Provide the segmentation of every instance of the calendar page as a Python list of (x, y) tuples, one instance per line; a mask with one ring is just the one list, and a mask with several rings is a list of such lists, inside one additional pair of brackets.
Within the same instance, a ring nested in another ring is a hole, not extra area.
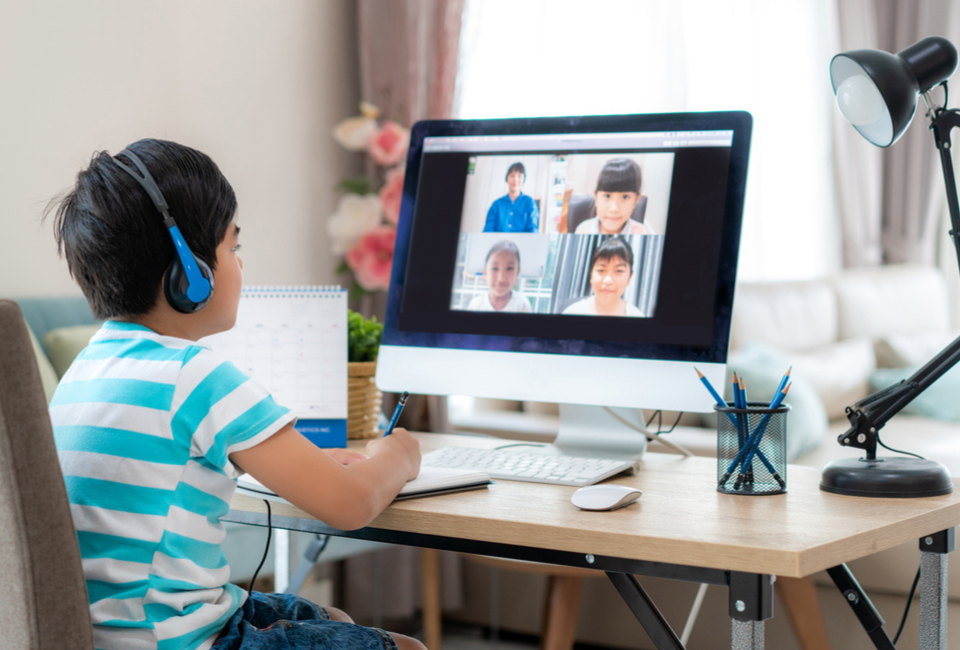
[(243, 289), (235, 327), (227, 332), (206, 338), (201, 342), (231, 361), (241, 370), (264, 385), (278, 403), (289, 408), (300, 418), (312, 420), (346, 420), (348, 410), (347, 399), (347, 293), (338, 287), (251, 287)]

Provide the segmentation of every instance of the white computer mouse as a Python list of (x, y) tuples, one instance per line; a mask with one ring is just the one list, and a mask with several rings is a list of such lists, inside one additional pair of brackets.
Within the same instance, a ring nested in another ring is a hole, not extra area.
[(623, 507), (637, 500), (643, 494), (639, 489), (618, 485), (594, 485), (581, 488), (574, 493), (571, 499), (572, 504), (583, 510), (604, 511)]

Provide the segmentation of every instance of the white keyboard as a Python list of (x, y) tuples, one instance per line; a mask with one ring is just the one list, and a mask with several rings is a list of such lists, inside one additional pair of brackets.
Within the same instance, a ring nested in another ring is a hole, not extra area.
[(456, 447), (445, 447), (423, 455), (422, 462), (423, 466), (470, 469), (484, 472), (494, 479), (576, 486), (591, 485), (621, 472), (635, 469), (635, 461), (566, 456), (508, 450), (484, 449)]

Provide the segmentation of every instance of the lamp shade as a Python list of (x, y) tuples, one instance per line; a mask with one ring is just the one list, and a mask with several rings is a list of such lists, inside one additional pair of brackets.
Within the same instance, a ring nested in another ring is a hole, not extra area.
[(949, 78), (957, 67), (958, 57), (956, 48), (946, 39), (934, 36), (925, 38), (896, 54), (875, 50), (856, 50), (836, 55), (831, 62), (830, 70), (832, 83), (841, 112), (868, 141), (880, 147), (890, 146), (903, 134), (913, 117), (919, 96)]

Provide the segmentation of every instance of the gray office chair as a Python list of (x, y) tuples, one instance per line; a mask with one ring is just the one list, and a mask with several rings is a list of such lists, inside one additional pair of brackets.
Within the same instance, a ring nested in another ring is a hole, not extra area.
[(71, 517), (67, 495), (53, 439), (52, 429), (38, 369), (24, 318), (15, 302), (0, 299), (0, 523), (0, 617), (4, 650), (93, 650), (92, 628), (77, 538)]
[[(593, 195), (571, 195), (568, 199), (567, 222), (567, 232), (573, 234), (579, 224), (588, 219), (596, 216), (595, 202)], [(646, 195), (641, 195), (631, 215), (633, 220), (643, 223), (645, 215), (645, 210), (647, 203), (647, 199)]]

